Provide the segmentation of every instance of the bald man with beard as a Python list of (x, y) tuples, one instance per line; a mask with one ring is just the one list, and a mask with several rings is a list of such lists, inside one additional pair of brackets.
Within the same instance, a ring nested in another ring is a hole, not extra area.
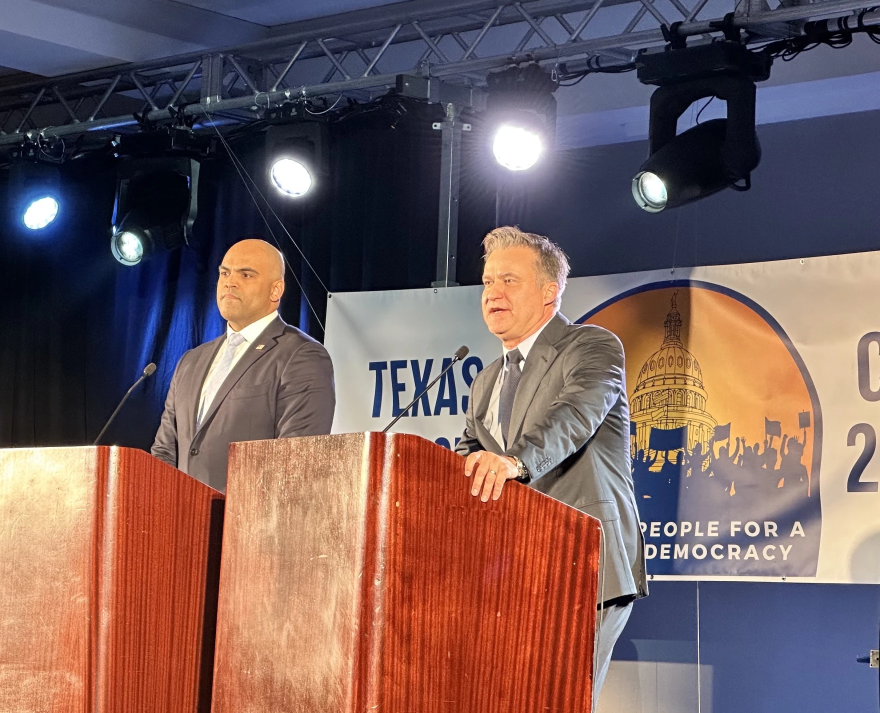
[(220, 264), (217, 288), (217, 307), (227, 323), (226, 334), (186, 352), (179, 361), (167, 396), (163, 416), (151, 451), (153, 455), (218, 490), (226, 491), (228, 448), (231, 442), (330, 434), (335, 406), (332, 362), (325, 348), (318, 342), (280, 319), (277, 308), (284, 290), (284, 261), (280, 251), (262, 240), (242, 240), (231, 247)]

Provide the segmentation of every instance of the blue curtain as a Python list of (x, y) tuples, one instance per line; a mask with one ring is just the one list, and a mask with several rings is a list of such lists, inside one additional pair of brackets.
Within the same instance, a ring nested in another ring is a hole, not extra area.
[[(7, 210), (0, 225), (0, 260), (4, 285), (0, 324), (0, 448), (91, 443), (123, 394), (149, 361), (157, 363), (157, 373), (135, 392), (102, 442), (149, 449), (176, 363), (185, 351), (222, 333), (225, 326), (215, 304), (216, 269), (227, 248), (242, 237), (258, 237), (278, 243), (291, 264), (281, 310), (282, 318), (322, 340), (328, 289), (332, 291), (426, 287), (433, 277), (437, 228), (440, 136), (430, 128), (440, 109), (415, 102), (389, 102), (369, 112), (354, 112), (331, 124), (331, 174), (313, 201), (303, 206), (268, 194), (262, 135), (250, 133), (231, 138), (232, 147), (320, 278), (305, 264), (290, 238), (270, 214), (268, 227), (223, 147), (203, 163), (194, 244), (172, 252), (161, 252), (135, 267), (125, 267), (115, 262), (108, 247), (115, 182), (114, 158), (95, 154), (64, 164), (62, 215), (46, 235), (23, 235)], [(7, 204), (4, 186), (0, 204)]]

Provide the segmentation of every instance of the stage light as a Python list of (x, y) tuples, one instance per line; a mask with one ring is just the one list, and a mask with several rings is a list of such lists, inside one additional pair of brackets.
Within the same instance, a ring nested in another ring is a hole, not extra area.
[(646, 211), (654, 213), (711, 195), (729, 186), (745, 190), (735, 182), (741, 179), (748, 185), (748, 173), (757, 163), (759, 152), (745, 164), (723, 161), (724, 149), (728, 139), (728, 120), (715, 119), (693, 127), (677, 136), (649, 157), (633, 180), (633, 195), (638, 205)]
[[(772, 60), (769, 56), (749, 51), (739, 43), (728, 40), (700, 46), (671, 48), (661, 53), (642, 53), (637, 63), (640, 82), (659, 86), (650, 99), (649, 157), (633, 178), (631, 189), (636, 203), (647, 212), (655, 213), (703, 198), (726, 188), (743, 191), (751, 187), (751, 173), (759, 164), (761, 152), (755, 129), (756, 81), (768, 79)], [(685, 111), (696, 102), (712, 96), (727, 102), (727, 118), (710, 120), (677, 134), (678, 121)]]
[(115, 258), (124, 265), (131, 266), (138, 264), (143, 259), (145, 252), (145, 241), (143, 235), (132, 230), (124, 230), (114, 235), (111, 244), (111, 250)]
[(512, 172), (526, 171), (537, 165), (555, 143), (556, 101), (553, 93), (557, 86), (548, 73), (535, 64), (490, 73), (487, 77), (486, 122), (494, 157), (499, 165)]
[(500, 165), (512, 171), (521, 171), (530, 169), (540, 158), (543, 148), (542, 140), (539, 134), (524, 128), (508, 124), (504, 124), (497, 129), (493, 143), (493, 154)]
[(658, 212), (666, 207), (668, 196), (666, 188), (662, 179), (654, 173), (649, 171), (642, 171), (633, 179), (633, 190), (634, 196), (641, 207), (650, 212)]
[(13, 161), (10, 169), (8, 189), (10, 217), (23, 234), (34, 235), (42, 232), (49, 233), (60, 212), (60, 171), (57, 162), (49, 162), (40, 159), (39, 147), (25, 145), (13, 154)]
[(33, 230), (40, 230), (47, 227), (56, 219), (59, 209), (59, 202), (52, 196), (43, 196), (30, 201), (26, 208), (22, 217), (22, 221), (26, 228)]
[(308, 193), (312, 186), (313, 181), (312, 176), (308, 168), (304, 163), (292, 158), (281, 158), (274, 161), (271, 170), (271, 176), (274, 186), (282, 193), (291, 197), (298, 198)]
[(114, 207), (111, 251), (115, 259), (125, 266), (133, 266), (147, 259), (157, 250), (174, 250), (191, 243), (193, 226), (197, 216), (198, 181), (200, 165), (197, 159), (181, 156), (168, 156), (152, 158), (126, 157), (118, 170), (116, 203)]
[(312, 203), (315, 194), (320, 192), (330, 174), (329, 157), (329, 136), (326, 122), (306, 118), (303, 105), (298, 104), (281, 106), (269, 118), (273, 122), (265, 133), (265, 154), (268, 160), (269, 168), (267, 172), (268, 182), (282, 200), (295, 199), (301, 203)]

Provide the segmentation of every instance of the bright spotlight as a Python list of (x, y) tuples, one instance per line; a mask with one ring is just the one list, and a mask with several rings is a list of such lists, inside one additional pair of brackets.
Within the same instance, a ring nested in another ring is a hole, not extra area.
[(13, 157), (10, 168), (6, 194), (8, 198), (8, 216), (22, 234), (32, 235), (38, 231), (52, 232), (53, 223), (57, 226), (60, 209), (61, 183), (60, 168), (58, 164), (44, 162), (39, 159), (41, 153), (40, 148), (35, 145), (26, 144)]
[(271, 168), (271, 176), (274, 186), (282, 193), (295, 199), (308, 193), (312, 186), (313, 181), (312, 176), (307, 167), (300, 161), (290, 158), (282, 158), (275, 161)]
[(553, 95), (557, 85), (547, 72), (535, 63), (489, 73), (486, 78), (487, 86), (486, 112), (485, 116), (487, 155), (490, 141), (493, 155), (499, 165), (512, 172), (523, 172), (533, 168), (551, 154), (555, 143), (556, 101)]
[(636, 175), (632, 183), (633, 196), (640, 207), (649, 212), (659, 212), (666, 207), (668, 197), (666, 187), (662, 179), (654, 173), (647, 171), (643, 171)]
[(31, 230), (40, 230), (51, 224), (57, 216), (59, 209), (59, 203), (53, 196), (44, 196), (33, 200), (27, 205), (22, 218), (25, 227)]
[(134, 231), (128, 230), (124, 230), (112, 236), (111, 246), (111, 250), (115, 258), (122, 264), (128, 266), (132, 266), (138, 264), (143, 259), (145, 250), (144, 244), (144, 240), (140, 234)]
[(500, 165), (512, 171), (521, 171), (530, 169), (539, 159), (543, 149), (542, 139), (538, 133), (523, 128), (510, 125), (502, 125), (496, 132), (493, 144), (493, 154)]
[(299, 208), (317, 205), (321, 194), (329, 183), (330, 169), (329, 148), (331, 144), (327, 122), (303, 118), (298, 113), (302, 108), (298, 105), (285, 106), (278, 108), (278, 113), (273, 119), (265, 134), (265, 155), (268, 159), (266, 173), (266, 184), (278, 191), (276, 200), (289, 206), (288, 199), (297, 199)]

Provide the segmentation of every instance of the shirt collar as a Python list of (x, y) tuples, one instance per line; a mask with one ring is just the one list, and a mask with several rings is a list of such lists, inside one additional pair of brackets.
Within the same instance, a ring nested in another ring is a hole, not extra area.
[[(529, 353), (538, 338), (553, 318), (551, 317), (534, 333), (523, 341), (516, 347), (520, 352), (524, 362), (528, 357)], [(513, 349), (507, 349), (503, 347), (503, 355), (505, 358), (505, 365), (506, 363), (506, 355)]]
[[(277, 310), (243, 328), (239, 333), (244, 338), (247, 343), (250, 343), (257, 339), (267, 326), (280, 315)], [(235, 332), (227, 323), (227, 338)]]

